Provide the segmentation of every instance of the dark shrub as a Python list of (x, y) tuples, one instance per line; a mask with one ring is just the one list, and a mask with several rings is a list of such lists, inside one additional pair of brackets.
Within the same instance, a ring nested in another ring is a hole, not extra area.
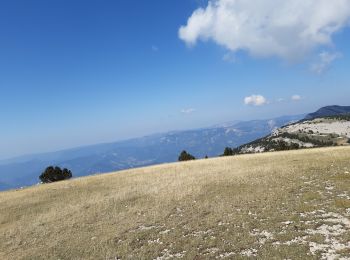
[(233, 149), (228, 147), (226, 147), (224, 151), (223, 156), (231, 156), (235, 153), (233, 153)]
[(192, 155), (186, 152), (187, 151), (182, 151), (179, 157), (178, 156), (178, 161), (184, 161), (195, 160), (196, 158)]
[(59, 167), (48, 166), (45, 170), (39, 177), (42, 182), (45, 183), (49, 183), (63, 180), (70, 179), (72, 176), (72, 172), (69, 170), (65, 168), (63, 170)]

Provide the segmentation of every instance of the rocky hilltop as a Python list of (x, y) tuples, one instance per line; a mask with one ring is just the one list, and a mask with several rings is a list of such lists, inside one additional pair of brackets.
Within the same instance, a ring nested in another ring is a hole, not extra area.
[[(349, 145), (350, 141), (350, 114), (339, 114), (341, 115), (324, 116), (311, 119), (305, 119), (298, 122), (287, 125), (280, 128), (276, 128), (270, 135), (241, 146), (236, 149), (236, 153), (240, 154), (249, 153), (254, 153), (271, 151), (290, 150), (303, 148), (307, 148), (331, 146), (340, 146)], [(309, 114), (306, 118), (310, 118)]]

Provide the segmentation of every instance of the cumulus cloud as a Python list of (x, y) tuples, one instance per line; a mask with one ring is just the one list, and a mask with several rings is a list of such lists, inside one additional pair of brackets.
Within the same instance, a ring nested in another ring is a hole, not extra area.
[(256, 57), (279, 57), (288, 61), (294, 61), (303, 59), (307, 54), (321, 46), (332, 45), (332, 36), (350, 23), (350, 0), (256, 0), (252, 1), (248, 0), (210, 0), (206, 8), (197, 8), (189, 18), (186, 25), (182, 26), (179, 30), (179, 37), (189, 45), (195, 45), (198, 40), (211, 40), (233, 52), (240, 50), (244, 50)]
[(182, 109), (180, 112), (183, 114), (191, 114), (195, 112), (197, 110), (193, 108), (185, 108), (187, 109)]
[(292, 101), (299, 101), (303, 98), (299, 95), (293, 95), (291, 98)]
[(311, 65), (310, 70), (315, 73), (317, 74), (321, 74), (325, 71), (331, 66), (332, 62), (336, 60), (337, 59), (341, 58), (341, 54), (337, 52), (338, 53), (331, 53), (326, 51), (322, 51), (318, 56), (318, 58), (316, 62)]
[(260, 95), (250, 95), (252, 96), (245, 97), (244, 102), (247, 106), (248, 105), (260, 106), (268, 104), (268, 102), (266, 98), (264, 96)]

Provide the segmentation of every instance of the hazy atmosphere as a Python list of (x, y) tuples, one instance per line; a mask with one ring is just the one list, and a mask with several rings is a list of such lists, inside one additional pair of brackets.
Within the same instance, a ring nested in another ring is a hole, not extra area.
[[(273, 1), (261, 0), (256, 2), (223, 0), (209, 2), (196, 0), (142, 1), (129, 0), (111, 1), (15, 1), (3, 1), (0, 5), (0, 137), (0, 159), (24, 154), (59, 150), (65, 148), (118, 140), (172, 130), (205, 127), (228, 121), (259, 119), (312, 112), (325, 105), (347, 105), (350, 93), (348, 71), (350, 64), (350, 32), (349, 27), (350, 1)], [(304, 6), (300, 9), (295, 8), (298, 3)], [(245, 18), (255, 16), (254, 22)]]

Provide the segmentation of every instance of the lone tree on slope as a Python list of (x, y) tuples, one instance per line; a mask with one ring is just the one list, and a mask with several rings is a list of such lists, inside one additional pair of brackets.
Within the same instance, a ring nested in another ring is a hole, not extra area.
[(233, 149), (229, 147), (226, 147), (224, 151), (223, 156), (232, 156), (233, 154)]
[(44, 183), (49, 183), (58, 181), (65, 180), (72, 178), (72, 172), (69, 170), (65, 168), (63, 170), (59, 167), (48, 166), (45, 170), (39, 177), (40, 180)]
[(182, 151), (179, 157), (178, 156), (178, 161), (184, 161), (195, 160), (196, 158), (192, 155), (186, 152), (187, 151)]

